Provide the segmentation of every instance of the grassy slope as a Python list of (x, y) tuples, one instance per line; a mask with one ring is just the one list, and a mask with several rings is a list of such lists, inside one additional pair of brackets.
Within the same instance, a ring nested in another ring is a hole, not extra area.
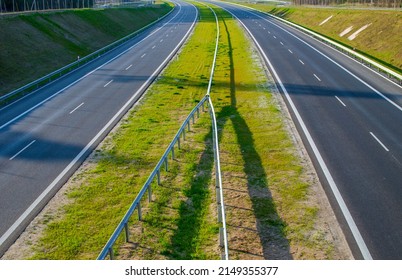
[(2, 17), (0, 21), (0, 95), (15, 89), (76, 60), (78, 56), (82, 57), (145, 26), (170, 10), (168, 5), (158, 5), (152, 8), (124, 9), (86, 10), (65, 11), (61, 12)]
[[(222, 164), (229, 233), (231, 259), (339, 258), (327, 230), (317, 218), (320, 208), (300, 160), (282, 122), (282, 117), (278, 107), (267, 89), (267, 82), (260, 64), (251, 56), (249, 43), (234, 20), (226, 14), (219, 11), (221, 33), (219, 53), (212, 95), (216, 108), (220, 130)], [(34, 244), (34, 259), (91, 259), (95, 258), (176, 132), (184, 117), (205, 93), (214, 49), (215, 23), (212, 13), (207, 8), (201, 8), (201, 19), (188, 43), (179, 55), (151, 88), (139, 106), (135, 108), (91, 159), (87, 167), (70, 181), (70, 190), (65, 190), (70, 201), (55, 214), (45, 214), (42, 222), (48, 226), (41, 240)], [(162, 187), (154, 186), (153, 202), (144, 204), (144, 220), (140, 223), (133, 217), (132, 242), (121, 246), (117, 253), (118, 258), (147, 259), (219, 259), (215, 193), (213, 185), (213, 158), (210, 148), (211, 136), (209, 116), (204, 114), (192, 130), (177, 159), (173, 162), (169, 173), (165, 173)]]
[[(261, 4), (255, 5), (248, 5), (260, 10), (272, 13), (290, 21), (301, 25), (336, 40), (372, 57), (402, 73), (402, 12), (390, 10), (361, 10), (339, 9), (329, 9), (306, 7), (284, 7), (278, 8), (268, 5)], [(355, 40), (348, 40), (349, 36), (363, 26), (371, 23), (371, 25), (357, 36)], [(352, 31), (341, 37), (340, 33), (350, 26), (354, 27)], [(332, 15), (333, 16), (329, 21), (320, 26), (320, 23)]]

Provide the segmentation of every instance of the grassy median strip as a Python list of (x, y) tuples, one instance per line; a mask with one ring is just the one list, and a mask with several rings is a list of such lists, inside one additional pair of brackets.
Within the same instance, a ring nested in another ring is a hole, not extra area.
[(318, 219), (319, 203), (313, 193), (307, 173), (308, 171), (302, 164), (295, 147), (284, 125), (283, 118), (275, 99), (269, 92), (268, 81), (256, 51), (252, 48), (250, 40), (244, 36), (244, 32), (233, 18), (225, 12), (218, 10), (221, 29), (220, 50), (212, 95), (214, 99), (218, 120), (221, 127), (221, 158), (222, 162), (226, 204), (228, 217), (230, 253), (232, 259), (251, 259), (330, 258), (334, 257), (333, 245), (324, 229), (320, 228)]
[[(229, 231), (229, 253), (231, 259), (280, 259), (301, 258), (314, 259), (337, 258), (333, 243), (324, 222), (318, 220), (319, 206), (305, 169), (283, 123), (283, 117), (276, 101), (268, 91), (268, 82), (258, 57), (241, 29), (233, 18), (221, 10), (216, 9), (219, 17), (221, 34), (218, 58), (212, 96), (218, 119), (224, 191)], [(42, 220), (47, 226), (39, 242), (33, 244), (34, 254), (28, 257), (35, 259), (95, 259), (131, 203), (186, 116), (205, 93), (214, 49), (216, 29), (214, 16), (210, 10), (200, 4), (200, 21), (188, 43), (151, 88), (143, 99), (94, 153), (81, 171), (71, 179), (65, 192), (68, 202), (54, 213), (42, 215)], [(211, 149), (211, 131), (209, 117), (206, 112), (194, 125), (175, 160), (170, 162), (169, 172), (163, 174), (162, 186), (153, 186), (152, 202), (144, 204), (143, 219), (140, 223), (134, 216), (130, 230), (132, 238), (128, 245), (121, 242), (116, 245), (117, 257), (123, 259), (220, 259), (214, 184), (213, 155)]]
[[(88, 163), (89, 167), (70, 180), (71, 188), (66, 197), (71, 201), (54, 215), (48, 217), (47, 228), (39, 243), (35, 245), (34, 259), (94, 259), (98, 254), (117, 225), (177, 131), (181, 123), (191, 110), (205, 94), (214, 50), (215, 27), (213, 22), (207, 18), (211, 16), (201, 9), (201, 22), (197, 26), (191, 39), (149, 90), (143, 100), (129, 114), (122, 122), (118, 129), (108, 137), (102, 147), (95, 151)], [(185, 155), (191, 159), (182, 167), (186, 174), (181, 182), (170, 183), (174, 178), (164, 178), (162, 187), (154, 187), (154, 202), (148, 206), (153, 209), (171, 198), (198, 195), (198, 190), (193, 187), (187, 190), (181, 188), (189, 181), (195, 180), (191, 172), (195, 172), (193, 152), (198, 150), (193, 148)], [(173, 192), (164, 198), (157, 193), (165, 186), (167, 192)], [(173, 164), (168, 175), (172, 177), (180, 169)], [(179, 201), (173, 201), (169, 207), (184, 209)], [(208, 208), (210, 203), (203, 197), (199, 203)], [(200, 231), (214, 232), (215, 229), (209, 230), (204, 227), (205, 221)], [(163, 234), (159, 234), (158, 240), (164, 244)], [(185, 226), (186, 222), (182, 219), (181, 226)], [(163, 233), (162, 229), (158, 228), (157, 233)], [(146, 221), (152, 219), (146, 217)]]

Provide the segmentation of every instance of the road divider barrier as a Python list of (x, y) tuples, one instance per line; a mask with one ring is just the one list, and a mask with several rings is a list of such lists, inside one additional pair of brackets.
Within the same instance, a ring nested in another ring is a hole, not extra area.
[(213, 134), (213, 146), (215, 166), (215, 172), (216, 176), (215, 183), (217, 195), (218, 213), (218, 221), (220, 225), (220, 245), (224, 250), (222, 257), (224, 259), (228, 259), (228, 248), (225, 213), (220, 166), (219, 151), (217, 127), (216, 119), (213, 105), (209, 95), (207, 94), (193, 109), (181, 126), (166, 150), (153, 170), (124, 216), (120, 222), (97, 258), (99, 260), (103, 260), (109, 255), (110, 259), (114, 258), (113, 246), (124, 229), (125, 235), (125, 241), (130, 242), (129, 225), (129, 220), (137, 209), (138, 220), (142, 221), (142, 213), (141, 202), (148, 193), (148, 201), (152, 203), (152, 190), (151, 186), (155, 179), (159, 186), (161, 183), (161, 170), (164, 168), (167, 173), (169, 170), (169, 155), (171, 155), (171, 159), (175, 160), (175, 146), (180, 150), (181, 140), (186, 140), (186, 130), (190, 132), (191, 124), (195, 124), (195, 117), (200, 118), (200, 111), (205, 112), (205, 108), (207, 105), (211, 117)]
[(225, 209), (222, 184), (222, 179), (220, 165), (218, 130), (214, 107), (210, 95), (216, 62), (219, 42), (219, 25), (217, 16), (214, 10), (210, 6), (203, 4), (211, 10), (215, 17), (217, 32), (213, 61), (206, 95), (193, 109), (185, 120), (159, 161), (128, 210), (102, 250), (97, 259), (103, 261), (109, 254), (110, 259), (114, 259), (113, 246), (124, 229), (125, 233), (125, 241), (129, 243), (129, 220), (137, 209), (138, 220), (142, 220), (141, 200), (148, 192), (148, 201), (152, 202), (152, 191), (151, 184), (156, 179), (159, 186), (161, 182), (160, 172), (164, 165), (166, 172), (169, 170), (169, 153), (173, 161), (175, 157), (175, 144), (179, 150), (181, 138), (185, 141), (186, 129), (190, 131), (191, 125), (191, 121), (194, 125), (196, 115), (199, 119), (200, 109), (205, 112), (205, 106), (208, 106), (212, 124), (212, 132), (215, 172), (215, 182), (217, 202), (217, 208), (219, 228), (219, 244), (222, 249), (222, 253), (221, 258), (225, 260), (229, 259)]

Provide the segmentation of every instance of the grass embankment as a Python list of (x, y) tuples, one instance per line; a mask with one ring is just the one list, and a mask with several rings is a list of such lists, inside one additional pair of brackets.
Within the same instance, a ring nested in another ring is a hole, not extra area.
[[(287, 131), (284, 126), (279, 108), (272, 95), (268, 92), (266, 76), (254, 51), (235, 20), (223, 11), (217, 10), (221, 28), (220, 44), (212, 95), (218, 120), (224, 188), (231, 259), (315, 259), (340, 258), (335, 249), (325, 221), (317, 219), (321, 210), (310, 181)], [(46, 213), (41, 220), (48, 225), (39, 241), (32, 245), (33, 255), (27, 257), (38, 259), (91, 259), (95, 258), (122, 217), (141, 186), (173, 137), (182, 121), (191, 109), (205, 94), (213, 55), (216, 30), (214, 16), (208, 8), (200, 6), (200, 20), (192, 36), (182, 51), (150, 89), (140, 104), (133, 109), (119, 127), (96, 152), (84, 169), (70, 180), (70, 190), (64, 190), (70, 202), (53, 214)], [(144, 204), (143, 222), (132, 220), (131, 243), (115, 246), (118, 259), (220, 259), (213, 169), (213, 155), (211, 149), (211, 128), (208, 114), (203, 114), (189, 134), (175, 162), (170, 161), (171, 171), (165, 173), (162, 186), (153, 186), (153, 202)]]
[[(395, 10), (364, 10), (341, 8), (329, 8), (299, 7), (295, 6), (287, 7), (277, 7), (267, 4), (246, 4), (249, 6), (275, 15), (300, 25), (324, 35), (336, 41), (348, 46), (398, 72), (402, 74), (402, 12)], [(347, 38), (367, 24), (371, 24), (365, 30), (359, 33), (355, 39), (351, 40)], [(342, 36), (341, 33), (352, 26), (351, 30)], [(326, 23), (322, 22), (332, 16)]]
[(62, 67), (76, 60), (78, 56), (82, 57), (103, 47), (131, 33), (152, 22), (168, 12), (172, 7), (166, 4), (159, 4), (151, 7), (119, 9), (91, 10), (87, 9), (49, 13), (38, 13), (13, 16), (2, 16), (0, 23), (0, 96), (26, 84)]

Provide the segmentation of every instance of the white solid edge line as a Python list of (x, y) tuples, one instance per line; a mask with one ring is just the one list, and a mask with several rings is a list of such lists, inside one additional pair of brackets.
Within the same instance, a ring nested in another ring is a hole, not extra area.
[(253, 39), (269, 66), (278, 82), (288, 101), (312, 149), (317, 160), (321, 167), (333, 193), (338, 204), (344, 216), (364, 259), (368, 260), (372, 260), (372, 257), (363, 238), (360, 233), (349, 210), (346, 205), (340, 192), (333, 178), (318, 149), (298, 111), (285, 87), (282, 82), (265, 53), (257, 41), (248, 28), (244, 25), (242, 21), (232, 14), (242, 25)]
[[(291, 33), (287, 30), (280, 26), (276, 23), (270, 21), (254, 12), (251, 11), (249, 12), (263, 19), (270, 24), (271, 24), (282, 30), (309, 47), (327, 59), (346, 72), (373, 91), (373, 92), (377, 94), (387, 101), (399, 110), (402, 111), (402, 107), (397, 104), (371, 85), (364, 81), (356, 75), (326, 55), (305, 41), (294, 34)], [(332, 49), (334, 48), (329, 47)], [(396, 83), (391, 82), (394, 84)]]
[[(100, 137), (112, 124), (118, 117), (130, 104), (137, 96), (148, 84), (161, 69), (164, 64), (171, 59), (172, 56), (177, 50), (188, 36), (195, 24), (198, 16), (198, 10), (196, 10), (196, 16), (191, 26), (185, 35), (179, 43), (175, 48), (169, 55), (152, 74), (142, 86), (134, 94), (127, 102), (113, 117), (91, 141), (87, 145), (53, 181), (41, 194), (14, 223), (0, 238), (0, 244), (1, 246), (17, 228), (26, 218), (39, 204), (46, 196), (57, 184), (70, 170), (90, 148)], [(177, 15), (169, 21), (173, 20)]]
[[(250, 11), (258, 12), (270, 17), (280, 22), (280, 21), (289, 27), (295, 30), (300, 32), (307, 31), (306, 35), (318, 42), (322, 43), (322, 42), (314, 37), (315, 36), (322, 39), (325, 39), (325, 41), (338, 46), (340, 45), (335, 42), (327, 39), (317, 33), (308, 30), (301, 26), (288, 21), (268, 13), (261, 11), (257, 10), (253, 8), (242, 5), (241, 4), (231, 3), (232, 5), (241, 7), (246, 8)], [(323, 43), (325, 45), (330, 48), (346, 57), (350, 59), (376, 74), (380, 77), (384, 79), (398, 87), (402, 88), (402, 86), (390, 79), (367, 66), (363, 63), (361, 63), (357, 60), (350, 57), (350, 56), (327, 44)], [(364, 59), (376, 67), (383, 67), (384, 72), (390, 73), (389, 71), (393, 72), (392, 75), (397, 75), (396, 77), (401, 79), (402, 77), (393, 71), (380, 65), (369, 59), (355, 52), (348, 49), (350, 54), (355, 55)], [(259, 15), (256, 15), (261, 18), (263, 18)]]
[[(160, 27), (156, 29), (151, 33), (147, 36), (129, 48), (114, 57), (90, 72), (78, 79), (73, 82), (49, 97), (22, 113), (6, 123), (0, 126), (0, 130), (32, 111), (46, 102), (54, 97), (58, 95), (65, 90), (76, 84), (82, 80), (95, 72), (109, 63), (115, 60), (121, 56), (128, 52), (142, 42), (160, 30), (175, 18), (176, 18), (178, 14), (175, 16)], [(179, 4), (179, 13), (181, 9), (181, 7)]]

